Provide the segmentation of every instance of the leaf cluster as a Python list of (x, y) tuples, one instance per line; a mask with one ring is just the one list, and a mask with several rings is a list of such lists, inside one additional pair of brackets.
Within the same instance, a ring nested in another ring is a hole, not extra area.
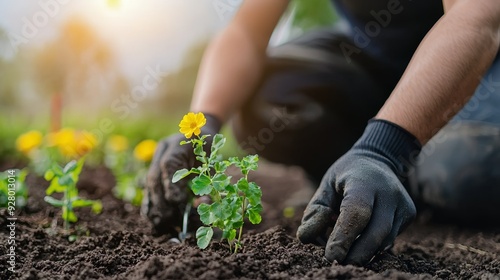
[[(7, 170), (3, 172), (0, 172), (0, 207), (4, 208), (8, 208), (9, 196), (9, 188), (12, 191), (12, 183), (15, 186), (14, 191), (15, 203), (15, 208), (17, 209), (25, 207), (27, 203), (28, 193), (28, 189), (25, 180), (27, 173), (27, 169), (20, 170), (15, 169), (11, 170)], [(9, 183), (9, 178), (11, 179)]]

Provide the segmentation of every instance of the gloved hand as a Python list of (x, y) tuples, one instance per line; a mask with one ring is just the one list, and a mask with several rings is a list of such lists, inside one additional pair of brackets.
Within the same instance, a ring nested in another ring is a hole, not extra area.
[[(182, 218), (188, 198), (188, 180), (182, 180), (174, 184), (172, 182), (173, 174), (178, 170), (184, 168), (189, 169), (197, 165), (197, 162), (191, 145), (180, 145), (181, 140), (186, 140), (184, 135), (179, 133), (171, 136), (161, 141), (157, 147), (147, 175), (145, 187), (146, 189), (146, 194), (143, 201), (142, 212), (149, 218), (157, 232), (176, 234), (178, 229), (182, 226)], [(212, 115), (205, 114), (206, 122), (202, 129), (201, 135), (207, 134), (212, 135), (204, 140), (208, 143), (204, 146), (208, 155), (209, 153), (213, 136), (220, 131), (222, 123)]]
[(336, 260), (341, 263), (364, 265), (369, 262), (376, 253), (390, 247), (399, 233), (412, 221), (416, 214), (416, 208), (399, 177), (403, 178), (409, 167), (404, 164), (409, 162), (409, 157), (415, 157), (419, 152), (421, 147), (417, 139), (403, 128), (384, 120), (371, 120), (365, 130), (364, 134), (348, 152), (334, 163), (325, 174), (318, 189), (305, 210), (301, 225), (298, 229), (297, 236), (301, 242), (325, 245), (327, 230), (333, 228), (325, 247), (325, 257), (330, 261)]

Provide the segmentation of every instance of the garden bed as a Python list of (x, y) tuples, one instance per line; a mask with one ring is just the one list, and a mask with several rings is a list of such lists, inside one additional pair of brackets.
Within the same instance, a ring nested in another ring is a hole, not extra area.
[[(300, 244), (294, 236), (294, 232), (300, 221), (301, 213), (312, 192), (301, 171), (296, 168), (286, 168), (263, 163), (253, 179), (262, 186), (264, 211), (262, 224), (250, 227), (243, 240), (244, 249), (232, 256), (225, 243), (214, 242), (207, 250), (197, 249), (194, 238), (188, 238), (185, 244), (178, 244), (170, 240), (171, 236), (154, 236), (148, 220), (140, 216), (139, 209), (114, 198), (111, 192), (115, 180), (106, 168), (85, 168), (78, 186), (85, 197), (102, 200), (104, 208), (102, 214), (96, 216), (87, 209), (78, 210), (80, 220), (76, 225), (84, 235), (74, 242), (69, 242), (67, 237), (49, 234), (55, 220), (61, 225), (59, 210), (42, 201), (48, 183), (42, 179), (28, 176), (29, 194), (28, 207), (19, 214), (16, 226), (16, 272), (13, 274), (7, 270), (7, 257), (4, 252), (0, 258), (0, 279), (235, 279), (337, 279), (365, 278), (374, 279), (385, 278), (412, 279), (438, 278), (449, 279), (500, 279), (500, 231), (496, 229), (471, 229), (448, 225), (427, 224), (416, 222), (398, 238), (392, 252), (379, 255), (366, 268), (329, 264), (323, 257), (323, 250), (316, 246)], [(0, 214), (0, 237), (4, 241), (9, 233), (7, 226), (6, 212)], [(8, 248), (6, 243), (2, 241), (2, 251), (6, 252)], [(282, 212), (287, 207), (286, 216)]]

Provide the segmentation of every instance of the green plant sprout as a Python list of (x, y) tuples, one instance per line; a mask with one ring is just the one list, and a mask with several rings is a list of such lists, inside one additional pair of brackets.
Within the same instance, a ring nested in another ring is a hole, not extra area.
[(21, 170), (17, 169), (10, 169), (0, 173), (0, 207), (10, 209), (19, 209), (25, 207), (27, 203), (28, 193), (28, 189), (25, 180), (27, 173), (26, 169)]
[[(44, 200), (51, 205), (55, 207), (62, 207), (62, 216), (64, 223), (64, 229), (67, 233), (69, 231), (70, 223), (75, 223), (78, 219), (74, 211), (75, 208), (84, 207), (92, 207), (92, 211), (98, 215), (102, 210), (102, 205), (100, 201), (96, 200), (90, 200), (84, 199), (78, 196), (78, 189), (75, 187), (84, 163), (84, 159), (82, 156), (78, 161), (74, 160), (71, 161), (63, 168), (57, 164), (53, 164), (51, 168), (45, 172), (44, 178), (48, 181), (50, 181), (50, 184), (46, 191), (47, 196), (45, 196)], [(54, 193), (63, 193), (62, 199), (57, 199), (51, 196)]]
[[(222, 239), (227, 239), (231, 250), (234, 254), (242, 247), (241, 240), (245, 217), (253, 224), (259, 224), (261, 220), (262, 205), (261, 200), (262, 193), (260, 187), (253, 182), (248, 182), (248, 173), (252, 170), (256, 170), (258, 166), (258, 155), (245, 156), (241, 160), (235, 157), (231, 157), (227, 160), (222, 160), (218, 152), (224, 146), (226, 139), (222, 134), (216, 134), (213, 139), (209, 158), (203, 148), (206, 143), (205, 139), (210, 135), (206, 135), (186, 141), (182, 141), (180, 145), (192, 144), (197, 160), (201, 162), (200, 166), (190, 170), (184, 169), (178, 170), (173, 177), (173, 184), (192, 174), (196, 175), (192, 180), (191, 189), (194, 194), (199, 196), (210, 195), (212, 204), (203, 203), (198, 206), (197, 211), (204, 226), (199, 227), (196, 232), (197, 244), (201, 249), (205, 249), (209, 244), (213, 236), (213, 228), (219, 228), (222, 232)], [(241, 170), (243, 177), (234, 184), (230, 183), (231, 177), (226, 174), (226, 170), (232, 164)]]
[[(119, 199), (128, 202), (134, 206), (140, 206), (142, 202), (143, 195), (143, 191), (142, 184), (138, 175), (134, 174), (123, 174), (123, 173), (116, 176), (116, 180), (117, 182), (115, 187), (113, 190), (114, 195)], [(143, 172), (139, 173), (144, 177)]]
[(146, 170), (145, 168), (139, 168), (137, 163), (133, 162), (133, 158), (128, 153), (122, 152), (118, 153), (110, 151), (106, 156), (106, 166), (111, 169), (112, 172), (116, 179), (116, 184), (113, 189), (113, 193), (117, 198), (136, 206), (140, 206), (142, 202), (143, 190), (141, 179), (145, 176)]
[(128, 148), (128, 139), (121, 135), (113, 135), (108, 139), (106, 147), (105, 164), (112, 172), (116, 179), (116, 184), (113, 190), (113, 194), (118, 198), (135, 206), (141, 206), (144, 193), (145, 180), (149, 165), (156, 147), (156, 141), (149, 139), (143, 140), (136, 145), (132, 154)]

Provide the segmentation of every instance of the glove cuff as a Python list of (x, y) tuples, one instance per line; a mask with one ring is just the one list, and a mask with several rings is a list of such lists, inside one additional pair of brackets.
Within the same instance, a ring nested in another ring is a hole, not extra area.
[(202, 129), (202, 134), (212, 134), (212, 136), (219, 132), (223, 124), (218, 118), (211, 114), (207, 113), (203, 113), (206, 119), (206, 124)]
[(411, 168), (422, 147), (418, 139), (405, 129), (396, 124), (385, 120), (375, 119), (371, 119), (368, 124), (362, 136), (355, 144), (353, 148), (372, 152), (373, 153), (389, 160), (389, 164), (400, 177), (408, 173), (409, 168)]

